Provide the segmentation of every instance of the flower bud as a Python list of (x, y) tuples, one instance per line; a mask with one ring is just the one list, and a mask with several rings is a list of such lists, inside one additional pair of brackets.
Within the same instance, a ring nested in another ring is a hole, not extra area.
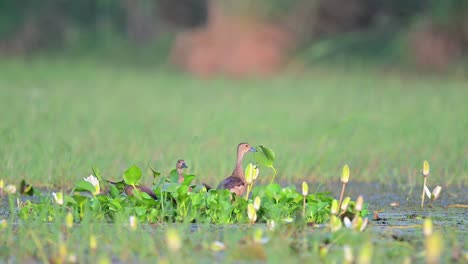
[(350, 170), (348, 165), (345, 165), (343, 168), (341, 179), (341, 182), (345, 184), (348, 183), (350, 175)]
[(302, 192), (303, 196), (307, 196), (308, 194), (308, 186), (307, 182), (304, 181), (302, 184)]
[(257, 218), (256, 211), (253, 205), (252, 204), (248, 204), (248, 209), (247, 207), (248, 211), (247, 209), (248, 217), (249, 219), (251, 224), (256, 222)]
[(423, 176), (426, 177), (429, 175), (430, 167), (428, 161), (425, 160), (423, 164)]
[(254, 204), (253, 205), (255, 210), (258, 211), (260, 208), (261, 203), (261, 199), (258, 195), (254, 200)]

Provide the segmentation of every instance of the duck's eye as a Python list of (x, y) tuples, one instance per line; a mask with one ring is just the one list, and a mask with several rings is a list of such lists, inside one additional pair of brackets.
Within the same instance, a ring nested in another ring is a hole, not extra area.
[(247, 144), (244, 146), (248, 148), (250, 146)]

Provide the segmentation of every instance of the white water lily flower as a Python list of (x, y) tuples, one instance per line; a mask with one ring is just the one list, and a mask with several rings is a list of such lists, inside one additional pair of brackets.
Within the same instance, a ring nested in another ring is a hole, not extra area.
[(63, 197), (63, 193), (61, 192), (56, 192), (58, 193), (53, 192), (52, 195), (55, 203), (60, 204), (58, 205), (63, 205), (64, 201)]
[(442, 188), (441, 186), (436, 186), (438, 187), (435, 187), (433, 191), (431, 196), (431, 200), (433, 200), (433, 201), (437, 199), (439, 196), (441, 192)]
[(343, 222), (346, 228), (352, 228), (352, 223), (350, 219), (348, 217), (344, 217)]
[(431, 192), (427, 186), (425, 184), (424, 189), (425, 193), (428, 198), (431, 198)]
[(11, 185), (7, 185), (5, 188), (5, 192), (11, 194), (17, 193), (16, 192), (16, 186), (9, 184)]
[(90, 183), (94, 186), (95, 190), (94, 195), (99, 194), (100, 194), (100, 184), (98, 179), (94, 175), (90, 175), (89, 177), (83, 179), (86, 181)]

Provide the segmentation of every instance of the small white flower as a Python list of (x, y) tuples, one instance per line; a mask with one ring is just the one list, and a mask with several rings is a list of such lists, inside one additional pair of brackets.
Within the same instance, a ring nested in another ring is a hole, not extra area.
[(63, 205), (64, 201), (63, 197), (63, 193), (61, 192), (56, 192), (58, 193), (53, 192), (53, 194), (52, 192), (53, 198), (55, 202), (56, 203), (60, 205)]
[(344, 217), (343, 222), (346, 228), (352, 228), (352, 223), (350, 219), (348, 217)]
[(431, 193), (428, 187), (425, 185), (424, 188), (425, 193), (428, 198), (431, 198)]
[(432, 193), (431, 200), (436, 200), (439, 196), (441, 192), (442, 188), (441, 186), (436, 186), (438, 187), (435, 187)]
[(8, 184), (5, 188), (6, 193), (12, 194), (16, 193), (16, 188), (15, 186), (10, 184), (9, 186)]
[(100, 184), (98, 179), (94, 175), (90, 175), (89, 177), (83, 179), (86, 181), (92, 184), (95, 188), (95, 192), (93, 193), (94, 195), (99, 194), (100, 194)]
[(132, 230), (136, 230), (137, 226), (137, 219), (136, 217), (132, 215), (132, 216), (129, 217), (129, 223), (130, 227)]

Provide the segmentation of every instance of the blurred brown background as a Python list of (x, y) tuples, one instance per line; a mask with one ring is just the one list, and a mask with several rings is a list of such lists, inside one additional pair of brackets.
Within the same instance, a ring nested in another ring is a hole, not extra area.
[(170, 63), (178, 68), (200, 76), (224, 75), (233, 76), (266, 75), (273, 74), (288, 68), (299, 68), (331, 61), (358, 61), (396, 65), (406, 65), (425, 70), (446, 71), (458, 65), (465, 65), (468, 46), (468, 1), (464, 0), (392, 0), (297, 0), (293, 1), (283, 0), (177, 0), (41, 0), (2, 0), (0, 4), (0, 56), (30, 56), (53, 53), (106, 55), (110, 58), (122, 57), (131, 60), (147, 60), (146, 63)]

